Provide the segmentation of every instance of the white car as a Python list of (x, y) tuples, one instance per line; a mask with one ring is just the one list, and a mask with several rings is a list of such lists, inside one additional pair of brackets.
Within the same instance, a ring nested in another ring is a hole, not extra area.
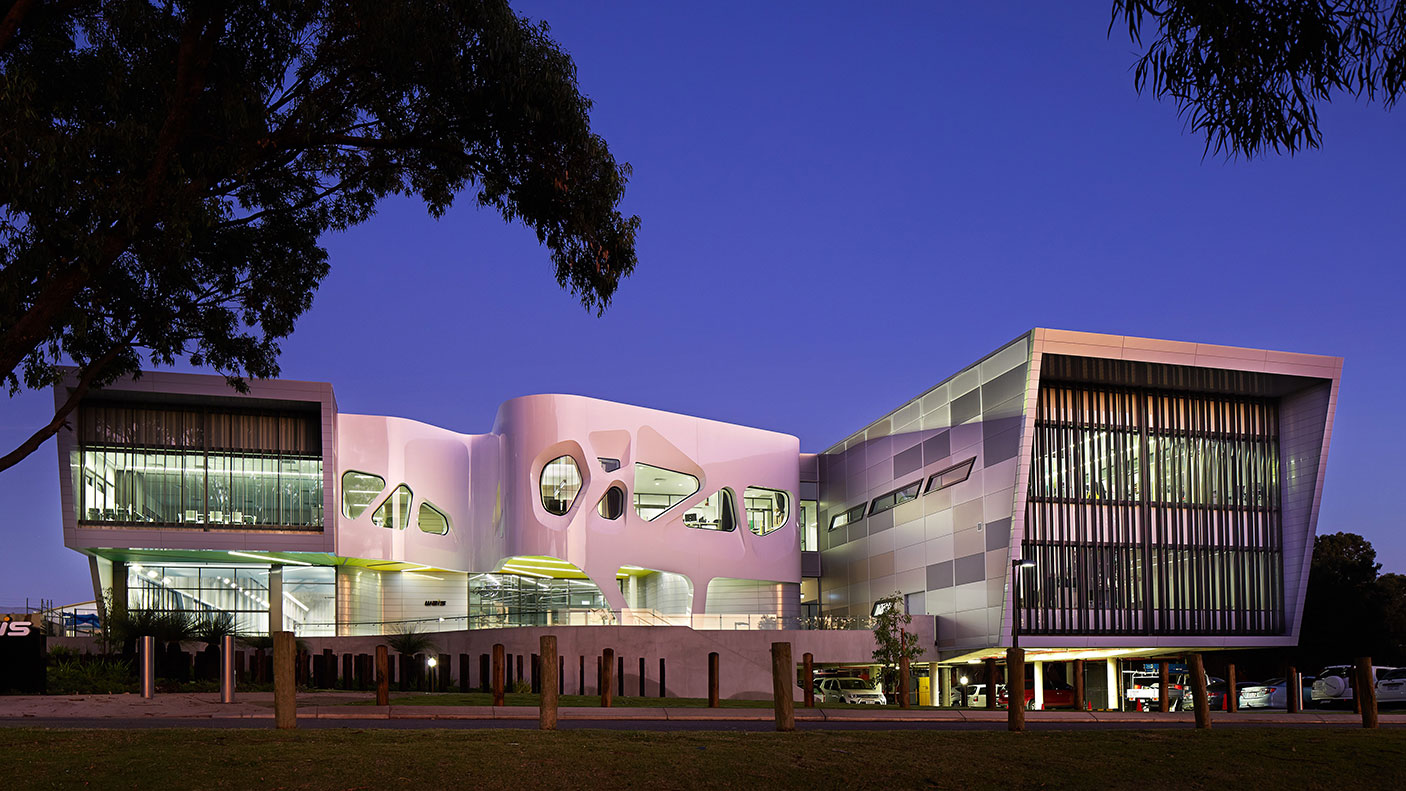
[(822, 703), (843, 703), (885, 705), (887, 700), (883, 692), (869, 682), (858, 678), (826, 678), (817, 683), (817, 692)]
[[(955, 706), (965, 706), (969, 708), (986, 708), (986, 684), (976, 683), (954, 687), (951, 694), (952, 698), (950, 705)], [(997, 684), (998, 695), (1005, 688), (1005, 684)]]
[[(1239, 691), (1238, 705), (1241, 709), (1264, 708), (1287, 709), (1288, 691), (1289, 686), (1285, 678), (1279, 677), (1242, 687)], [(1311, 676), (1301, 676), (1300, 705), (1304, 706), (1310, 699), (1312, 685), (1315, 679)]]
[(1377, 701), (1380, 704), (1401, 704), (1406, 703), (1406, 668), (1397, 668), (1380, 674), (1375, 688)]
[[(1350, 680), (1355, 671), (1355, 665), (1336, 665), (1324, 668), (1318, 675), (1312, 687), (1311, 698), (1316, 706), (1326, 706), (1336, 703), (1350, 702), (1354, 699)], [(1386, 672), (1394, 668), (1379, 666), (1372, 666), (1372, 680), (1374, 684)]]

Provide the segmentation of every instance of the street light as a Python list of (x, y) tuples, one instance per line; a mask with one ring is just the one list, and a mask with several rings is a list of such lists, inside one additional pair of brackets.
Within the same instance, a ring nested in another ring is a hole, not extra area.
[(1034, 568), (1036, 564), (1032, 561), (1018, 558), (1012, 558), (1012, 565), (1011, 584), (1013, 588), (1012, 603), (1012, 648), (1019, 648), (1018, 644), (1020, 625), (1020, 611), (1021, 603), (1020, 570), (1030, 568)]

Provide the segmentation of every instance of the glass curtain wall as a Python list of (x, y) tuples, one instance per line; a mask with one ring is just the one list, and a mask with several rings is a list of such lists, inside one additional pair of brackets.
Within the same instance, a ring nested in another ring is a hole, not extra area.
[(78, 409), (78, 448), (70, 459), (79, 522), (161, 526), (321, 528), (323, 520), (323, 485), (320, 429), (317, 415), (162, 408), (89, 403)]
[(574, 625), (598, 625), (614, 623), (614, 617), (598, 587), (588, 579), (551, 578), (517, 574), (477, 573), (469, 576), (469, 628), (489, 628), (567, 624)]
[(1036, 566), (1020, 576), (1021, 630), (1032, 633), (1153, 634), (1278, 634), (1284, 629), (1277, 403), (1270, 400), (1203, 394), (1043, 385), (1038, 400), (1023, 555)]
[[(134, 563), (128, 565), (128, 610), (184, 611), (198, 618), (229, 612), (234, 618), (236, 629), (245, 634), (267, 634), (269, 630), (269, 567), (225, 565), (154, 565)], [(335, 570), (330, 567), (284, 567), (284, 627), (301, 636), (335, 635)]]

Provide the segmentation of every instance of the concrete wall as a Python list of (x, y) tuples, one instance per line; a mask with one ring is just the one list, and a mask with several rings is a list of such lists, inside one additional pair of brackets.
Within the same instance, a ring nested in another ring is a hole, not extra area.
[[(659, 695), (659, 658), (665, 658), (668, 697), (707, 697), (707, 659), (710, 652), (720, 653), (720, 696), (726, 699), (768, 699), (772, 696), (770, 650), (772, 642), (791, 642), (794, 661), (799, 665), (805, 652), (812, 652), (815, 662), (871, 663), (874, 645), (873, 634), (867, 631), (790, 630), (717, 631), (657, 626), (554, 626), (433, 633), (438, 653), (450, 655), (454, 682), (460, 683), (458, 654), (470, 654), (470, 686), (477, 688), (479, 681), (479, 654), (491, 654), (493, 644), (502, 642), (507, 653), (527, 657), (538, 652), (542, 634), (557, 635), (559, 655), (565, 659), (566, 693), (576, 694), (581, 656), (586, 658), (585, 694), (599, 694), (596, 682), (596, 659), (607, 646), (625, 659), (625, 684), (616, 694), (639, 695), (639, 658), (645, 657), (645, 692), (651, 698)], [(334, 638), (301, 638), (315, 654), (329, 647), (336, 653), (374, 653), (376, 645), (385, 644), (382, 637), (342, 637)], [(918, 617), (909, 628), (924, 646), (933, 645), (933, 619)], [(524, 660), (524, 678), (529, 678), (529, 660)], [(802, 690), (794, 689), (796, 701), (802, 699)]]

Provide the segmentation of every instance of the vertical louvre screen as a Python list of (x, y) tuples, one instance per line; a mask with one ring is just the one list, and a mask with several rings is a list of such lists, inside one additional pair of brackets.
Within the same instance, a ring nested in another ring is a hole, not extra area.
[(1279, 634), (1284, 629), (1277, 406), (1270, 400), (1159, 391), (1043, 385), (1038, 399), (1023, 553), (1036, 567), (1018, 576), (1021, 592), (1020, 629), (1030, 634)]

